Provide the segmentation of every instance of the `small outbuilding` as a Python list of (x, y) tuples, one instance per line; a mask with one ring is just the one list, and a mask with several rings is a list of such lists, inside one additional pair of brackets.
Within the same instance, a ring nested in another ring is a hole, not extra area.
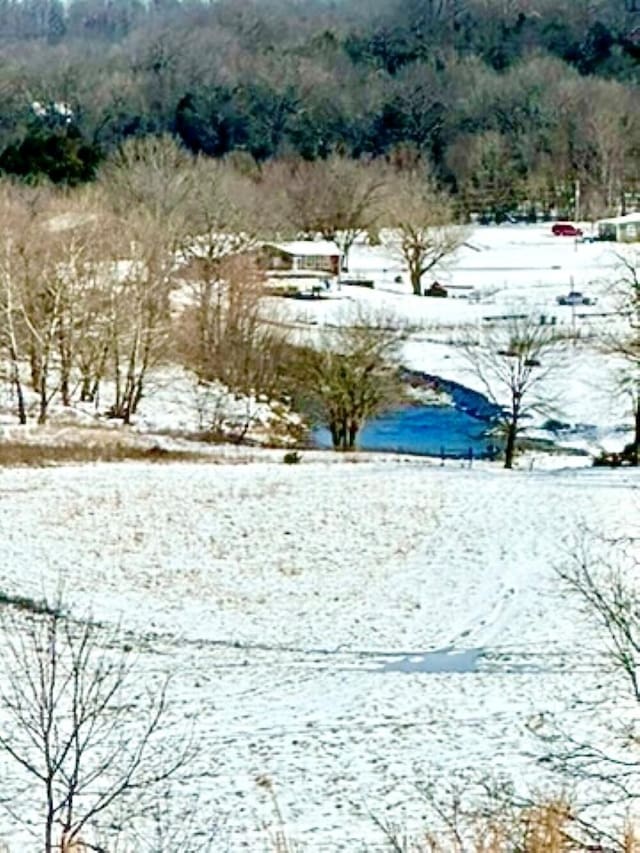
[(429, 288), (424, 289), (424, 296), (440, 298), (444, 298), (448, 297), (448, 292), (446, 288), (439, 283), (440, 282), (434, 281)]
[(633, 242), (640, 241), (640, 212), (635, 212), (624, 215), (600, 220), (596, 223), (599, 240), (608, 240), (620, 242)]

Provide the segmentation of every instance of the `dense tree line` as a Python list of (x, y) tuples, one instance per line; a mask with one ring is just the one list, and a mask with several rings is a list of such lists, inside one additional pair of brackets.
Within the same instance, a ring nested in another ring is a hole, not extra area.
[(405, 1), (241, 0), (157, 0), (153, 2), (89, 0), (3, 0), (0, 5), (0, 168), (7, 173), (76, 185), (91, 178), (105, 156), (127, 138), (171, 132), (191, 151), (219, 158), (237, 151), (258, 163), (295, 154), (312, 161), (337, 152), (355, 158), (427, 158), (438, 180), (454, 191), (462, 210), (501, 216), (518, 208), (558, 209), (573, 213), (579, 181), (581, 214), (617, 209), (639, 185), (640, 115), (637, 75), (640, 52), (640, 17), (629, 0), (413, 0)]

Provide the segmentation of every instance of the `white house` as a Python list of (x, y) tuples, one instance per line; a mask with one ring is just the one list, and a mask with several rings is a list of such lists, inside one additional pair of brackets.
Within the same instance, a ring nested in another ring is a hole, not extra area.
[(268, 275), (282, 276), (287, 278), (306, 277), (326, 278), (339, 276), (342, 254), (337, 245), (331, 241), (322, 241), (301, 240), (281, 243), (264, 243), (261, 248), (261, 252)]
[(635, 212), (624, 215), (600, 220), (596, 223), (599, 239), (616, 241), (621, 242), (631, 242), (640, 241), (640, 212)]

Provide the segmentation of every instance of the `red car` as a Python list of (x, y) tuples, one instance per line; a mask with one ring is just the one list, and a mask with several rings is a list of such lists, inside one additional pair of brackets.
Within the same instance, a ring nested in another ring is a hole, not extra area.
[(553, 235), (558, 236), (581, 237), (583, 234), (582, 230), (570, 223), (566, 222), (555, 222), (552, 227), (552, 231)]

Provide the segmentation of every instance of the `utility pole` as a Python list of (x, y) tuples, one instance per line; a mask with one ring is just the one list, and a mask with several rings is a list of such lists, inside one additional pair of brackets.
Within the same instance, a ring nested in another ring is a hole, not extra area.
[(580, 216), (580, 208), (581, 194), (580, 179), (576, 178), (574, 186), (574, 219), (576, 223), (579, 222)]

